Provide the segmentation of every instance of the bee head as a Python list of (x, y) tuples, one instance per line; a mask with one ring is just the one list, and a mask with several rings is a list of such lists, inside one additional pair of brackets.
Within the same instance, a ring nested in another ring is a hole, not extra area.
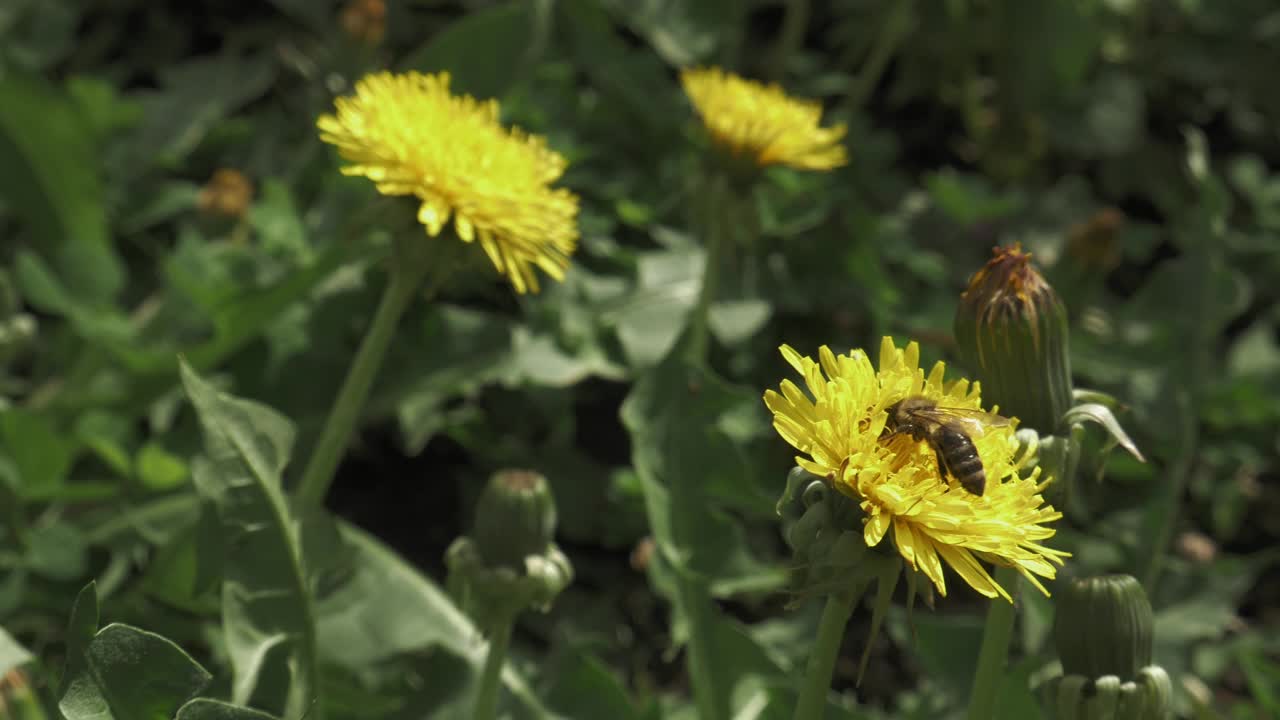
[(887, 407), (886, 410), (887, 415), (884, 429), (881, 436), (884, 437), (898, 431), (900, 425), (905, 419), (902, 412), (903, 401), (900, 400)]

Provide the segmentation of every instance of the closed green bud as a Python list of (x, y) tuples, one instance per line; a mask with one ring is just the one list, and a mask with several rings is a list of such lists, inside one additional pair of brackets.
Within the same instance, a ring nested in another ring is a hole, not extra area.
[(855, 501), (836, 490), (824, 479), (797, 467), (788, 475), (787, 486), (777, 505), (777, 510), (783, 521), (783, 536), (793, 552), (792, 588), (798, 598), (824, 593), (834, 587), (843, 587), (865, 574), (869, 554), (873, 554), (864, 542), (861, 530), (863, 513)]
[(1140, 670), (1151, 663), (1153, 615), (1151, 605), (1140, 583), (1129, 575), (1111, 575), (1071, 581), (1054, 594), (1056, 610), (1054, 629), (1055, 642), (1064, 674), (1095, 678), (1113, 675), (1124, 681), (1137, 679)]
[(1030, 263), (1031, 255), (1015, 247), (995, 247), (993, 259), (971, 277), (967, 289), (962, 293), (955, 320), (955, 332), (962, 358), (981, 380), (984, 399), (999, 405), (1001, 414), (1013, 417), (1044, 435), (1055, 432), (1072, 399), (1066, 309), (1056, 292)]
[(481, 627), (496, 627), (526, 609), (547, 610), (554, 599), (573, 579), (571, 562), (553, 542), (556, 520), (556, 509), (547, 481), (542, 475), (530, 471), (506, 470), (494, 474), (478, 502), (473, 535), (458, 537), (445, 552), (449, 590), (460, 605), (476, 619)]
[(536, 472), (524, 470), (502, 470), (493, 475), (478, 501), (473, 536), (484, 559), (491, 565), (502, 565), (513, 568), (523, 568), (526, 556), (542, 554), (553, 540), (557, 521), (555, 503), (546, 479)]

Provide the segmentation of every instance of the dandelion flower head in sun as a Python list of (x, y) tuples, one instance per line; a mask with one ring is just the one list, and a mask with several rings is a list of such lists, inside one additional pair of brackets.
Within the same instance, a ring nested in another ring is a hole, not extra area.
[(539, 291), (535, 266), (557, 280), (562, 279), (577, 243), (577, 197), (567, 190), (549, 187), (565, 172), (566, 160), (547, 146), (544, 138), (500, 125), (498, 103), (450, 93), (448, 73), (433, 74), (380, 72), (358, 80), (353, 96), (336, 99), (336, 113), (321, 116), (317, 123), (322, 141), (335, 145), (342, 157), (352, 163), (342, 168), (343, 174), (367, 177), (383, 195), (413, 195), (420, 200), (418, 218), (430, 236), (437, 236), (451, 219), (458, 237), (466, 242), (478, 241), (498, 271), (508, 277), (517, 292)]
[(937, 362), (927, 376), (919, 366), (919, 346), (914, 341), (901, 350), (887, 337), (882, 341), (878, 370), (861, 349), (839, 357), (824, 345), (816, 362), (785, 345), (780, 350), (791, 366), (803, 376), (808, 395), (788, 379), (781, 382), (780, 392), (766, 391), (764, 401), (774, 416), (774, 426), (781, 436), (803, 454), (795, 461), (808, 472), (827, 478), (836, 488), (859, 501), (865, 516), (863, 534), (867, 546), (876, 546), (889, 534), (906, 564), (929, 578), (942, 596), (946, 594), (943, 562), (983, 596), (1010, 599), (1008, 592), (995, 581), (980, 561), (1015, 568), (1045, 595), (1047, 591), (1037, 577), (1053, 578), (1066, 553), (1042, 545), (1055, 531), (1049, 524), (1062, 516), (1043, 500), (1038, 466), (1027, 478), (1017, 473), (1018, 442), (1012, 425), (994, 426), (973, 440), (986, 473), (986, 490), (980, 497), (962, 489), (953, 477), (948, 485), (941, 481), (933, 448), (905, 434), (884, 434), (888, 407), (906, 397), (925, 396), (941, 406), (981, 410), (980, 387), (963, 379), (944, 383), (945, 364)]
[(791, 98), (776, 84), (762, 85), (716, 68), (698, 68), (682, 70), (681, 81), (686, 93), (713, 139), (736, 156), (745, 156), (761, 167), (778, 164), (806, 170), (831, 170), (847, 163), (846, 151), (841, 143), (846, 131), (845, 125), (820, 128), (822, 109), (820, 103)]

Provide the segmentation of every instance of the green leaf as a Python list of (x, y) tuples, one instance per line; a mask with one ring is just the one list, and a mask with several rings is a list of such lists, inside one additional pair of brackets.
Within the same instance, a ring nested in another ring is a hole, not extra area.
[(133, 330), (127, 317), (115, 308), (93, 304), (80, 298), (70, 289), (71, 281), (65, 281), (56, 276), (51, 268), (34, 252), (23, 250), (18, 252), (15, 264), (16, 278), (26, 300), (39, 309), (64, 317), (69, 320), (79, 335), (94, 342), (113, 348), (126, 347), (132, 341)]
[[(352, 553), (354, 573), (346, 583), (319, 601), (316, 608), (320, 651), (326, 661), (358, 671), (366, 670), (399, 655), (442, 650), (465, 661), (473, 677), (477, 677), (484, 662), (486, 646), (474, 625), (451, 601), (440, 587), (372, 536), (352, 525), (342, 524), (341, 531)], [(516, 700), (535, 718), (552, 717), (519, 673), (509, 663), (502, 673), (503, 683)]]
[(42, 498), (52, 496), (64, 483), (78, 444), (56, 429), (49, 418), (18, 408), (10, 408), (0, 415), (0, 446), (10, 459), (17, 471), (19, 483), (17, 489), (20, 495), (29, 498)]
[(1255, 647), (1240, 647), (1237, 653), (1238, 664), (1256, 701), (1268, 715), (1274, 717), (1280, 714), (1280, 664), (1266, 657), (1262, 651)]
[(1004, 102), (1017, 105), (1020, 110), (1033, 112), (1048, 106), (1058, 97), (1066, 96), (1078, 86), (1094, 54), (1100, 35), (1078, 3), (1073, 0), (1048, 0), (1033, 7), (1018, 0), (1007, 0), (998, 4), (999, 9), (995, 11), (1001, 26), (999, 31), (1006, 42), (999, 43), (1001, 92), (1013, 96), (1002, 98)]
[(144, 168), (157, 164), (173, 166), (184, 160), (224, 118), (266, 91), (274, 81), (278, 67), (269, 54), (242, 57), (236, 50), (228, 50), (225, 54), (199, 57), (177, 64), (166, 64), (158, 68), (161, 90), (139, 94), (144, 120), (130, 136), (128, 155), (118, 161), (131, 167)]
[(417, 353), (413, 360), (411, 379), (406, 386), (387, 381), (388, 387), (394, 387), (395, 412), (408, 454), (418, 454), (431, 437), (442, 428), (446, 419), (445, 403), (459, 396), (473, 395), (484, 385), (497, 380), (507, 373), (514, 358), (512, 328), (508, 320), (498, 315), (435, 302), (426, 312), (423, 331), (418, 342), (427, 343), (435, 349), (424, 357)]
[[(315, 261), (291, 273), (279, 281), (265, 287), (242, 292), (220, 304), (212, 320), (216, 335), (208, 341), (192, 349), (188, 355), (189, 363), (197, 369), (211, 368), (258, 336), (284, 313), (313, 291), (347, 260), (350, 242), (332, 242)], [(171, 362), (172, 353), (163, 355), (163, 363)]]
[(187, 703), (180, 708), (174, 720), (275, 720), (276, 716), (261, 711), (207, 698), (197, 698)]
[(982, 622), (977, 616), (954, 614), (945, 618), (929, 613), (916, 612), (910, 627), (905, 623), (889, 623), (890, 635), (899, 646), (913, 648), (912, 656), (920, 663), (923, 672), (930, 680), (957, 697), (964, 697), (968, 695), (973, 677), (972, 663), (958, 660), (977, 658), (982, 634)]
[(25, 557), (26, 566), (34, 573), (53, 580), (70, 581), (82, 577), (87, 567), (87, 544), (82, 533), (74, 526), (64, 522), (43, 525), (31, 530), (27, 537), (27, 553)]
[(551, 708), (568, 718), (587, 717), (607, 717), (616, 720), (636, 720), (640, 717), (618, 677), (599, 658), (580, 650), (573, 650), (552, 669), (554, 681), (540, 691)]
[(86, 302), (105, 303), (113, 299), (124, 283), (124, 269), (110, 242), (95, 147), (74, 106), (42, 80), (9, 66), (0, 77), (0, 168), (0, 195), (26, 222), (34, 237), (31, 246), (46, 254), (77, 298)]
[(1104, 405), (1093, 403), (1083, 403), (1072, 407), (1065, 414), (1063, 420), (1069, 427), (1087, 421), (1101, 425), (1108, 434), (1112, 442), (1118, 444), (1140, 461), (1145, 461), (1144, 457), (1119, 423), (1110, 409)]
[(758, 404), (759, 397), (729, 385), (706, 369), (691, 365), (683, 357), (681, 342), (661, 364), (641, 377), (624, 403), (620, 414), (632, 438), (632, 461), (642, 482), (649, 523), (660, 555), (651, 566), (651, 575), (668, 565), (676, 577), (665, 579), (656, 574), (656, 588), (672, 602), (676, 640), (688, 638), (705, 657), (698, 702), (710, 704), (705, 712), (731, 707), (731, 695), (740, 680), (712, 658), (726, 657), (712, 651), (712, 632), (720, 623), (709, 595), (718, 581), (722, 595), (742, 589), (778, 588), (784, 580), (783, 570), (758, 563), (748, 552), (742, 525), (712, 503), (709, 488), (724, 483), (739, 483), (750, 471), (726, 426), (726, 419), (739, 412), (744, 403)]
[(1043, 717), (1038, 700), (1031, 690), (1031, 675), (1042, 666), (1042, 661), (1037, 658), (1027, 658), (1008, 667), (1002, 677), (997, 691), (996, 710), (996, 720), (1038, 720)]
[(256, 200), (249, 213), (250, 223), (257, 233), (261, 248), (271, 255), (309, 259), (312, 249), (308, 242), (305, 227), (296, 207), (293, 196), (288, 186), (278, 178), (269, 178), (263, 182), (260, 196)]
[(298, 527), (288, 508), (280, 477), (295, 439), (291, 422), (266, 406), (217, 392), (184, 362), (180, 365), (183, 385), (196, 410), (204, 432), (206, 456), (192, 464), (197, 493), (217, 508), (223, 529), (226, 568), (223, 586), (223, 622), (228, 652), (234, 673), (232, 693), (234, 703), (262, 705), (294, 718), (302, 713), (319, 691), (316, 679), (315, 628)]
[(773, 308), (767, 301), (756, 299), (725, 301), (713, 303), (709, 310), (708, 325), (718, 340), (726, 345), (736, 345), (748, 339), (763, 328), (773, 313)]
[(0, 678), (10, 671), (34, 660), (34, 656), (14, 639), (4, 628), (0, 626)]
[(985, 178), (958, 173), (950, 168), (930, 174), (926, 179), (925, 185), (934, 202), (947, 218), (964, 227), (995, 220), (1011, 215), (1020, 209), (1021, 201), (1015, 194), (1007, 192), (1002, 193), (991, 187)]
[(86, 656), (89, 666), (115, 715), (124, 718), (170, 718), (181, 703), (205, 687), (211, 678), (210, 674), (178, 646), (162, 636), (130, 626), (116, 623), (103, 628), (88, 645)]
[[(652, 54), (627, 42), (615, 29), (613, 22), (596, 0), (562, 0), (557, 3), (557, 27), (566, 37), (567, 50), (572, 56), (578, 69), (589, 78), (593, 89), (602, 93), (598, 111), (603, 118), (616, 117), (618, 123), (628, 123), (628, 132), (623, 136), (615, 136), (614, 141), (642, 148), (652, 147), (660, 138), (670, 137), (678, 131), (683, 106), (677, 103), (668, 67)], [(648, 214), (648, 210), (626, 211), (625, 206), (634, 206), (634, 200), (625, 198), (619, 214)]]
[(178, 646), (162, 636), (123, 624), (112, 624), (98, 632), (84, 650), (85, 671), (71, 678), (58, 706), (68, 720), (169, 720), (182, 704), (205, 687), (212, 676)]
[(99, 620), (99, 608), (95, 581), (90, 581), (78, 594), (73, 604), (66, 632), (66, 658), (59, 693), (61, 697), (83, 697), (91, 704), (85, 708), (91, 717), (94, 706), (105, 712), (105, 701), (94, 703), (92, 699), (97, 694), (89, 692), (92, 680), (87, 671), (85, 656), (88, 646), (97, 632)]
[[(484, 99), (502, 96), (529, 64), (530, 49), (533, 45), (534, 16), (540, 3), (513, 0), (466, 14), (432, 37), (425, 45), (410, 53), (401, 64), (401, 69), (428, 72), (449, 71), (452, 80), (451, 89)], [(476, 53), (478, 47), (486, 48), (484, 53)]]
[(737, 28), (739, 18), (736, 3), (730, 0), (607, 0), (604, 4), (612, 13), (619, 16), (637, 33), (646, 38), (661, 57), (674, 67), (682, 67), (709, 60), (728, 32), (732, 32)]
[[(735, 428), (741, 414), (763, 414), (763, 406), (756, 392), (731, 385), (707, 370), (688, 365), (675, 353), (639, 380), (621, 408), (622, 419), (632, 438), (632, 461), (641, 478), (650, 525), (659, 548), (677, 570), (709, 578), (725, 592), (737, 589), (775, 587), (782, 581), (782, 569), (757, 562), (747, 550), (742, 524), (725, 512), (717, 500), (733, 498), (748, 506), (753, 464), (748, 463), (742, 444), (750, 444)], [(772, 511), (773, 498), (759, 498), (762, 507)]]
[[(220, 607), (217, 591), (220, 587), (222, 562), (221, 526), (211, 509), (200, 515), (198, 520), (175, 536), (158, 546), (144, 576), (142, 586), (148, 594), (169, 605), (196, 613), (215, 613)], [(207, 577), (216, 569), (220, 573), (211, 582)], [(203, 544), (211, 540), (213, 548)], [(210, 531), (215, 535), (211, 538), (206, 536)]]
[(638, 261), (635, 292), (611, 314), (617, 325), (617, 335), (630, 364), (635, 367), (648, 367), (665, 358), (678, 338), (695, 303), (701, 282), (705, 253), (698, 249), (690, 248), (646, 254)]
[(333, 24), (332, 10), (333, 3), (317, 2), (310, 0), (271, 0), (271, 4), (276, 6), (280, 11), (287, 15), (317, 31), (324, 31), (331, 28)]
[(79, 416), (75, 423), (75, 435), (88, 452), (110, 469), (118, 478), (131, 478), (133, 474), (133, 459), (129, 445), (131, 441), (130, 419), (118, 414), (96, 410), (91, 410)]
[(189, 474), (187, 464), (179, 457), (169, 452), (155, 442), (149, 442), (140, 449), (135, 460), (137, 480), (148, 490), (157, 491), (171, 490), (183, 484)]
[(98, 630), (99, 618), (99, 606), (95, 581), (90, 581), (78, 594), (73, 604), (65, 638), (68, 657), (73, 658), (83, 655), (88, 645)]

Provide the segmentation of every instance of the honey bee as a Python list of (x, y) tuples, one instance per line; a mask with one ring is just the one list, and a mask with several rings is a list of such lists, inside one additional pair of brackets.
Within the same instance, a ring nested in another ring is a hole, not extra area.
[(974, 495), (982, 496), (985, 489), (985, 471), (972, 438), (982, 436), (987, 428), (1007, 425), (1010, 421), (1005, 417), (975, 409), (939, 406), (936, 401), (922, 396), (910, 396), (897, 402), (887, 408), (888, 417), (882, 439), (902, 434), (908, 435), (917, 441), (924, 441), (934, 450), (940, 478), (945, 484), (948, 475), (954, 476), (963, 488)]

